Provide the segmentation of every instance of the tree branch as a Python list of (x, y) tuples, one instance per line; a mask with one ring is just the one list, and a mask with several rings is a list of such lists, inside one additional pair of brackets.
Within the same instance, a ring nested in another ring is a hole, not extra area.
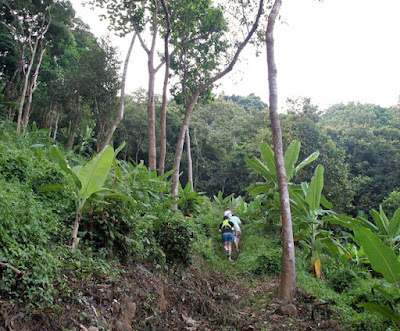
[(9, 268), (15, 273), (19, 275), (23, 274), (20, 270), (7, 263), (0, 262), (0, 267), (3, 268)]

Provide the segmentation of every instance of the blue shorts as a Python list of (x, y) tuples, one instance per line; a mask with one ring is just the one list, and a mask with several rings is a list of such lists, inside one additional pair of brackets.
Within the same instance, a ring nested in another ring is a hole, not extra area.
[(224, 233), (221, 235), (221, 239), (222, 243), (229, 242), (233, 242), (233, 234), (231, 233)]

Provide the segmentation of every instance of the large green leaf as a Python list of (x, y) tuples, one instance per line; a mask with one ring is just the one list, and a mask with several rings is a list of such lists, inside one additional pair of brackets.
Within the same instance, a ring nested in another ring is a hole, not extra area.
[(308, 188), (306, 196), (306, 201), (310, 207), (311, 211), (315, 211), (319, 209), (320, 209), (321, 191), (322, 193), (323, 183), (323, 178), (324, 168), (322, 165), (318, 165), (311, 180), (311, 182)]
[(301, 144), (300, 141), (294, 140), (293, 140), (288, 147), (285, 153), (284, 157), (284, 161), (286, 173), (289, 182), (294, 172), (294, 166), (298, 159)]
[(84, 200), (88, 198), (92, 194), (101, 189), (110, 171), (114, 156), (114, 152), (112, 146), (108, 146), (96, 156), (83, 167), (78, 174), (78, 177), (82, 183), (82, 187), (79, 192), (80, 198)]
[(255, 184), (251, 184), (247, 189), (248, 193), (253, 196), (256, 196), (260, 194), (265, 194), (270, 190), (271, 186), (267, 183), (257, 183)]
[(65, 159), (56, 146), (52, 145), (54, 146), (50, 146), (49, 151), (50, 155), (55, 162), (58, 163), (61, 169), (68, 174), (71, 175), (78, 190), (80, 190), (82, 186), (81, 182), (74, 171), (70, 167)]
[(397, 259), (397, 257), (393, 250), (388, 247), (389, 246), (384, 245), (380, 239), (368, 229), (361, 227), (354, 229), (355, 236), (360, 242), (370, 261), (372, 268), (383, 275), (386, 281), (394, 284), (398, 284), (400, 280), (400, 263)]
[(386, 235), (388, 234), (388, 230), (387, 226), (385, 222), (377, 211), (373, 209), (370, 210), (370, 215), (371, 215), (373, 219), (381, 234)]
[(379, 211), (380, 215), (386, 226), (387, 229), (389, 225), (389, 221), (384, 211), (383, 210), (382, 205), (379, 206), (380, 212)]
[(260, 151), (262, 155), (264, 161), (271, 175), (275, 180), (276, 181), (277, 179), (275, 163), (274, 158), (274, 153), (270, 146), (266, 143), (261, 141), (260, 146)]
[(295, 187), (289, 186), (288, 185), (289, 195), (292, 203), (291, 205), (299, 215), (299, 216), (306, 217), (310, 217), (309, 211), (310, 209), (308, 204), (302, 196), (297, 192)]
[(39, 192), (41, 192), (49, 190), (60, 190), (69, 191), (66, 186), (59, 184), (44, 184), (46, 185), (42, 185), (39, 189)]
[(391, 220), (390, 220), (388, 229), (389, 235), (392, 238), (394, 238), (399, 234), (400, 230), (400, 208), (396, 210)]
[(268, 167), (259, 160), (255, 158), (254, 159), (250, 159), (247, 157), (244, 158), (244, 159), (247, 164), (255, 170), (267, 180), (273, 183), (276, 183), (276, 180), (270, 172)]
[(378, 313), (382, 316), (391, 320), (395, 323), (395, 325), (399, 327), (400, 325), (400, 315), (396, 312), (389, 306), (380, 305), (371, 303), (361, 303), (356, 306), (367, 308), (365, 309)]
[(358, 227), (366, 227), (372, 230), (373, 231), (378, 231), (378, 228), (372, 223), (366, 219), (361, 217), (353, 218), (346, 215), (340, 214), (334, 214), (336, 215), (331, 215), (323, 217), (323, 221), (327, 221), (333, 224), (339, 225), (348, 229), (352, 230)]
[(319, 151), (316, 151), (309, 156), (296, 166), (294, 173), (294, 174), (296, 173), (305, 166), (317, 159), (319, 156)]

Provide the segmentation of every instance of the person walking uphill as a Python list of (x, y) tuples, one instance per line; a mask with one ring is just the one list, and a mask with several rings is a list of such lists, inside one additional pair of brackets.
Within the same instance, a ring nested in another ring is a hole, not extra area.
[(236, 234), (236, 231), (233, 223), (230, 221), (228, 216), (224, 216), (222, 221), (219, 226), (219, 231), (221, 234), (221, 240), (223, 244), (223, 246), (227, 254), (228, 259), (231, 261), (231, 253), (232, 245), (233, 239), (234, 241), (233, 234), (237, 235)]
[(240, 226), (242, 223), (240, 219), (233, 213), (229, 220), (233, 223), (236, 231), (236, 233), (234, 237), (234, 242), (236, 249), (236, 251), (239, 255), (239, 241), (241, 233), (241, 229)]

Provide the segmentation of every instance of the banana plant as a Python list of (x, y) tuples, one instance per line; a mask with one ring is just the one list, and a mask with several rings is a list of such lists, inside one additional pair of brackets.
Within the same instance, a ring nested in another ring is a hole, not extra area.
[[(261, 160), (255, 157), (252, 159), (245, 157), (245, 162), (262, 176), (265, 180), (264, 182), (260, 182), (250, 185), (247, 190), (252, 196), (265, 195), (267, 196), (275, 193), (278, 189), (278, 182), (274, 159), (274, 153), (271, 147), (266, 142), (261, 142), (259, 148), (262, 156)], [(317, 159), (319, 155), (318, 151), (314, 152), (296, 166), (299, 157), (301, 142), (296, 140), (293, 140), (288, 147), (284, 155), (284, 159), (287, 181), (289, 183), (293, 177), (297, 174), (300, 169)]]
[(105, 148), (91, 160), (83, 166), (79, 166), (71, 168), (66, 160), (56, 146), (51, 146), (49, 152), (54, 161), (60, 165), (60, 168), (72, 178), (72, 185), (63, 185), (51, 184), (42, 186), (40, 190), (59, 189), (69, 192), (74, 199), (76, 208), (75, 220), (73, 230), (70, 238), (69, 243), (73, 251), (77, 248), (79, 243), (78, 232), (83, 210), (89, 198), (90, 198), (96, 194), (101, 194), (105, 195), (110, 194), (116, 198), (116, 194), (110, 190), (103, 188), (104, 183), (108, 176), (114, 157), (114, 152), (112, 147), (108, 146)]
[(178, 199), (177, 203), (179, 208), (185, 216), (189, 216), (192, 217), (198, 215), (201, 211), (202, 206), (206, 201), (206, 197), (204, 196), (204, 192), (197, 192), (192, 189), (191, 182), (187, 182), (186, 186), (183, 188), (179, 184), (179, 192)]
[(234, 196), (234, 194), (227, 195), (224, 199), (222, 191), (219, 191), (218, 194), (213, 196), (215, 202), (221, 206), (225, 208), (227, 205), (228, 207), (230, 203)]
[(400, 297), (400, 290), (399, 286), (400, 282), (400, 263), (393, 249), (385, 245), (370, 229), (363, 227), (356, 227), (354, 231), (355, 236), (360, 243), (368, 257), (372, 267), (378, 273), (382, 274), (387, 284), (385, 287), (381, 286), (375, 286), (373, 289), (373, 293), (378, 293), (386, 299), (387, 304), (383, 305), (370, 303), (362, 303), (358, 305), (376, 313), (392, 321), (398, 331), (400, 327), (400, 311), (399, 307)]
[(315, 170), (314, 174), (309, 185), (303, 182), (300, 187), (296, 186), (289, 186), (289, 192), (291, 203), (291, 207), (295, 233), (294, 238), (298, 241), (302, 241), (308, 249), (308, 256), (311, 260), (309, 269), (310, 273), (315, 274), (318, 278), (322, 278), (321, 254), (324, 248), (333, 253), (338, 254), (343, 261), (351, 257), (349, 252), (343, 247), (341, 243), (332, 236), (331, 232), (323, 229), (324, 221), (321, 217), (325, 215), (334, 214), (331, 210), (322, 208), (321, 203), (326, 208), (331, 208), (331, 205), (323, 199), (322, 193), (323, 185), (323, 177), (324, 169), (322, 165), (318, 165)]
[(399, 249), (400, 242), (400, 208), (397, 209), (390, 220), (388, 218), (383, 210), (382, 206), (380, 204), (379, 208), (379, 212), (373, 209), (370, 210), (370, 214), (372, 217), (377, 228), (376, 234), (389, 244), (389, 245), (396, 253)]

